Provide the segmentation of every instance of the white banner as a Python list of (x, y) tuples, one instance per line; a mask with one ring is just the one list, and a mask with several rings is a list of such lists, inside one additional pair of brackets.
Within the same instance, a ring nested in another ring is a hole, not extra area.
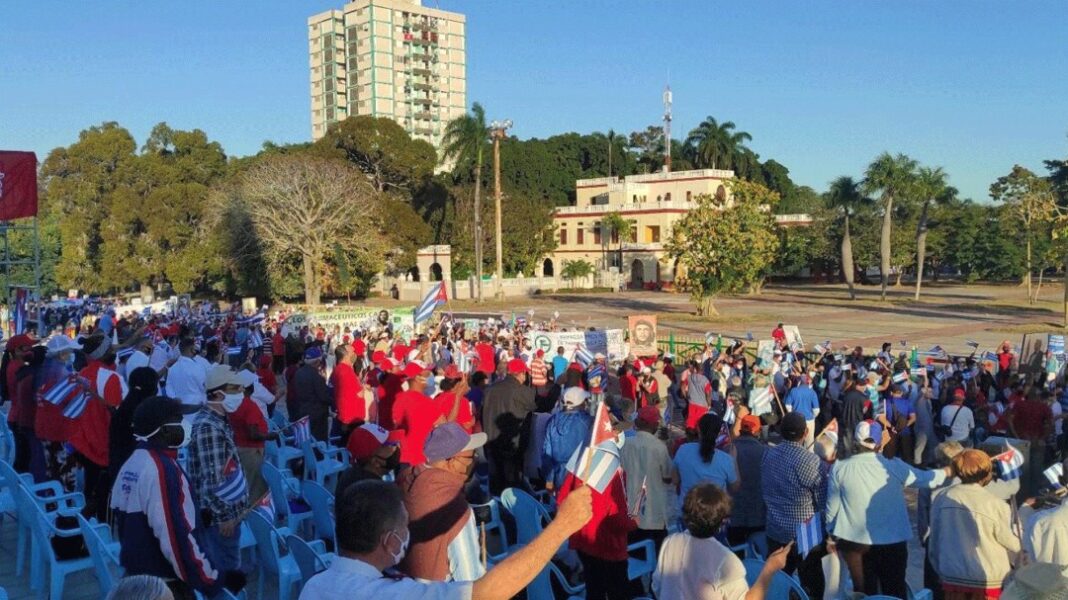
[(556, 332), (540, 331), (530, 331), (525, 334), (526, 339), (530, 341), (534, 350), (543, 349), (547, 357), (556, 356), (557, 348), (564, 347), (564, 357), (571, 361), (577, 347), (582, 344), (593, 354), (602, 353), (610, 360), (621, 360), (625, 356), (624, 335), (624, 329), (612, 329), (609, 330)]

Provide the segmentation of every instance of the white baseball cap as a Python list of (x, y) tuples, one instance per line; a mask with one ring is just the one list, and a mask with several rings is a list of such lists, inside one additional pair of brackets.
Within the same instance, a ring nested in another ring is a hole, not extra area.
[(48, 356), (53, 356), (65, 351), (81, 350), (82, 346), (66, 335), (58, 334), (49, 339), (46, 346)]

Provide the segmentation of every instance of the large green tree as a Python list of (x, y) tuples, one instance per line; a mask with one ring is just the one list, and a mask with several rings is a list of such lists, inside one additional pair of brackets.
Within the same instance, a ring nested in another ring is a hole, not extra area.
[(1033, 246), (1036, 228), (1041, 224), (1051, 221), (1055, 215), (1055, 200), (1052, 188), (1048, 180), (1019, 165), (1015, 165), (1007, 175), (998, 178), (990, 187), (990, 197), (996, 201), (1002, 202), (1009, 208), (1009, 213), (1020, 226), (1026, 248), (1024, 282), (1027, 288), (1029, 302), (1034, 303), (1032, 284)]
[(778, 194), (758, 184), (735, 179), (731, 184), (731, 198), (727, 202), (704, 194), (697, 198), (696, 206), (675, 224), (665, 248), (670, 256), (686, 270), (682, 285), (691, 295), (701, 316), (718, 314), (713, 303), (719, 293), (757, 290), (769, 272), (779, 250), (779, 240), (774, 231), (775, 223), (770, 211), (779, 200)]
[(346, 159), (357, 167), (368, 179), (378, 192), (392, 191), (409, 195), (429, 177), (438, 161), (436, 151), (427, 141), (413, 139), (396, 121), (383, 117), (365, 116), (350, 117), (342, 121), (331, 124), (325, 135), (313, 145), (312, 151), (326, 157)]
[(922, 203), (916, 230), (916, 275), (914, 299), (918, 301), (920, 298), (926, 259), (927, 241), (929, 230), (929, 213), (933, 204), (948, 202), (956, 196), (957, 190), (947, 184), (947, 175), (941, 167), (921, 167), (918, 172), (916, 182), (916, 193)]
[(842, 273), (848, 288), (850, 299), (854, 300), (856, 296), (854, 287), (855, 271), (850, 225), (851, 218), (860, 209), (870, 204), (870, 200), (862, 194), (860, 184), (850, 176), (842, 176), (831, 182), (827, 197), (829, 206), (840, 214), (843, 222), (843, 227), (840, 246)]
[(732, 168), (735, 162), (735, 158), (745, 146), (746, 141), (752, 141), (752, 136), (746, 131), (736, 131), (736, 125), (731, 121), (718, 122), (714, 117), (709, 116), (697, 126), (691, 130), (687, 136), (685, 143), (691, 149), (690, 156), (694, 164), (699, 168), (726, 169)]
[(862, 186), (863, 192), (871, 194), (880, 193), (883, 213), (880, 240), (881, 300), (885, 300), (892, 259), (891, 255), (892, 251), (891, 240), (895, 200), (904, 200), (914, 184), (917, 165), (916, 161), (903, 154), (891, 155), (888, 151), (880, 155), (868, 166)]

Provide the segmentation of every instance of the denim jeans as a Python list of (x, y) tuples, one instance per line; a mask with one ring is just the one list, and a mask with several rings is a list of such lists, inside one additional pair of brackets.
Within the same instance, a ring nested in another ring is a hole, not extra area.
[(226, 537), (221, 534), (217, 525), (213, 525), (203, 529), (199, 537), (199, 541), (206, 556), (221, 578), (226, 571), (239, 571), (241, 566), (240, 551), (240, 527), (236, 527), (232, 536)]

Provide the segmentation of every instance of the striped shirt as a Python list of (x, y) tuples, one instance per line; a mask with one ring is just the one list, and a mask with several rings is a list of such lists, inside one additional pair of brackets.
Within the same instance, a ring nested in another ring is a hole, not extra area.
[(447, 548), (449, 565), (450, 577), (452, 581), (474, 581), (482, 577), (486, 571), (481, 561), (481, 547), (479, 541), (479, 536), (473, 511), (469, 511), (469, 516), (464, 526), (454, 539), (450, 542)]
[(530, 364), (530, 373), (532, 386), (542, 386), (547, 385), (548, 381), (547, 377), (548, 373), (548, 368), (543, 358), (535, 357)]

